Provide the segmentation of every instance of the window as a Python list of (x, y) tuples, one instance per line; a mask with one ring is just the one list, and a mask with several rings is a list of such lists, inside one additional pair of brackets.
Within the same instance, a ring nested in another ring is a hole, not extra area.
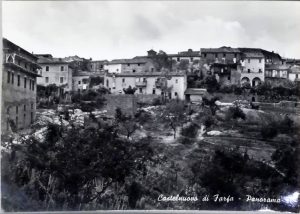
[(64, 66), (61, 66), (61, 71), (64, 71)]
[(16, 106), (16, 114), (18, 114), (18, 106)]
[(178, 83), (178, 79), (176, 79), (175, 82)]
[(248, 69), (248, 73), (250, 73), (250, 69)]
[(228, 80), (232, 79), (230, 78), (232, 77), (228, 76)]
[(139, 93), (142, 93), (142, 88), (139, 88)]
[(14, 84), (14, 73), (12, 73), (11, 76), (11, 84)]
[(298, 79), (298, 74), (296, 74), (296, 78)]
[(138, 66), (140, 66), (140, 63), (138, 63)]
[(78, 81), (78, 85), (82, 84), (81, 83), (81, 81)]
[(7, 72), (7, 83), (10, 83), (11, 75), (11, 74), (8, 70)]
[(122, 81), (122, 83), (125, 83), (125, 78), (123, 78)]
[(259, 73), (262, 73), (262, 71), (263, 70), (259, 69)]
[(250, 63), (250, 61), (252, 60), (248, 59), (248, 63)]
[(49, 77), (45, 77), (45, 82), (48, 83), (49, 81)]
[(26, 111), (26, 104), (24, 104), (24, 111)]
[(31, 103), (31, 109), (33, 109), (33, 103)]
[(193, 57), (191, 57), (190, 60), (193, 61)]
[(205, 52), (204, 54), (204, 58), (206, 58), (207, 54)]
[(49, 66), (46, 66), (46, 71), (49, 71)]
[(20, 75), (18, 75), (17, 78), (17, 86), (20, 86)]
[(235, 52), (234, 57), (237, 58), (237, 54)]
[(27, 68), (27, 64), (25, 63), (24, 67), (25, 65), (25, 68)]
[(62, 77), (60, 77), (60, 83), (63, 83), (64, 78)]
[(181, 61), (180, 60), (179, 56), (177, 59), (177, 62)]
[(116, 69), (116, 71), (119, 71), (119, 69)]
[(36, 90), (35, 89), (35, 83), (33, 79), (32, 81), (32, 91)]
[(109, 87), (109, 80), (107, 78), (106, 82), (106, 86)]
[(32, 82), (31, 78), (29, 81), (29, 88), (31, 91)]
[(133, 69), (133, 73), (135, 73), (137, 71)]
[(154, 89), (153, 88), (152, 94), (156, 94), (156, 90)]
[(33, 123), (33, 112), (31, 112), (31, 123)]
[(154, 68), (151, 68), (151, 72), (154, 72)]
[(226, 57), (226, 55), (227, 54), (223, 53), (223, 57)]
[(17, 64), (20, 66), (21, 63), (19, 59), (17, 62)]
[(259, 59), (259, 63), (261, 63), (261, 59)]
[(215, 58), (218, 58), (218, 54), (215, 54)]
[(25, 128), (26, 120), (26, 114), (24, 114), (23, 117), (24, 126)]
[(28, 78), (24, 77), (24, 88), (26, 88), (27, 79)]
[(127, 65), (128, 66), (130, 66), (129, 62)]
[(178, 95), (176, 91), (174, 94), (176, 98), (177, 94)]

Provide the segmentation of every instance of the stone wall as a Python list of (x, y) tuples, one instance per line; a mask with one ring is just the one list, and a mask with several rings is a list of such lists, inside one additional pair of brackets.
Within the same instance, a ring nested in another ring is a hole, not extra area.
[(106, 104), (104, 107), (104, 109), (108, 111), (106, 112), (110, 115), (115, 115), (115, 110), (119, 107), (122, 111), (123, 112), (130, 115), (134, 115), (136, 113), (137, 109), (137, 97), (133, 95), (128, 95), (120, 94), (122, 95), (107, 94), (109, 95), (105, 95), (106, 100)]

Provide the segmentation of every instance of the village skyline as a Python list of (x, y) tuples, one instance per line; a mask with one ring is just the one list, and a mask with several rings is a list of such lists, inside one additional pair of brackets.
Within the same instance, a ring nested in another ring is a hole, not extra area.
[[(157, 51), (162, 50), (172, 55), (190, 48), (197, 51), (201, 48), (217, 48), (223, 46), (238, 47), (261, 48), (278, 53), (285, 58), (300, 58), (299, 43), (296, 35), (300, 35), (299, 20), (297, 12), (300, 8), (300, 4), (296, 2), (209, 2), (202, 1), (190, 3), (174, 2), (102, 2), (60, 2), (23, 2), (16, 1), (12, 2), (3, 2), (3, 36), (32, 51), (36, 54), (51, 54), (57, 57), (62, 57), (76, 55), (94, 60), (128, 58), (144, 55), (147, 50), (153, 49)], [(79, 14), (77, 8), (82, 8)], [(41, 12), (40, 8), (45, 8)], [(28, 15), (23, 16), (24, 12)]]

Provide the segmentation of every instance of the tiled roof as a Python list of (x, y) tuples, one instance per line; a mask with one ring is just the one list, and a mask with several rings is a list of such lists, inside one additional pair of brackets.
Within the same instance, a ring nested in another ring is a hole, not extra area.
[(264, 55), (260, 52), (243, 52), (243, 56), (246, 58), (264, 58)]
[(124, 77), (149, 77), (153, 76), (160, 77), (165, 77), (170, 76), (168, 77), (179, 76), (183, 76), (187, 75), (183, 72), (169, 72), (168, 74), (161, 72), (139, 72), (133, 73), (129, 72), (131, 73), (115, 73), (117, 74), (108, 73), (107, 76)]
[(196, 95), (203, 95), (207, 94), (207, 90), (203, 88), (187, 88), (185, 92), (185, 94)]
[(294, 66), (291, 66), (290, 71), (292, 73), (300, 73), (300, 66), (296, 65), (292, 65)]
[(216, 48), (201, 48), (200, 51), (202, 53), (240, 53), (240, 50), (238, 48), (234, 48), (223, 46), (224, 47)]
[(43, 57), (39, 57), (37, 63), (40, 64), (67, 64), (69, 63), (65, 61), (61, 58), (55, 58)]
[(144, 64), (148, 62), (149, 61), (144, 58), (134, 58), (132, 59), (116, 59), (109, 62), (107, 63), (110, 64), (137, 64), (141, 63), (139, 64)]

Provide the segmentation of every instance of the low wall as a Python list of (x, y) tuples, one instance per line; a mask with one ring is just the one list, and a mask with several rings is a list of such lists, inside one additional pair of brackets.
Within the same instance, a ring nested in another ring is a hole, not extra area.
[(123, 111), (122, 112), (130, 115), (134, 115), (136, 113), (137, 109), (137, 98), (135, 95), (119, 94), (121, 95), (107, 94), (109, 95), (105, 95), (106, 103), (106, 105), (102, 108), (106, 110), (107, 110), (107, 114), (111, 115), (115, 115), (115, 112), (117, 108), (119, 108)]
[(148, 95), (140, 94), (136, 94), (137, 102), (140, 103), (152, 104), (154, 100), (161, 97), (160, 95), (152, 94), (146, 94)]

